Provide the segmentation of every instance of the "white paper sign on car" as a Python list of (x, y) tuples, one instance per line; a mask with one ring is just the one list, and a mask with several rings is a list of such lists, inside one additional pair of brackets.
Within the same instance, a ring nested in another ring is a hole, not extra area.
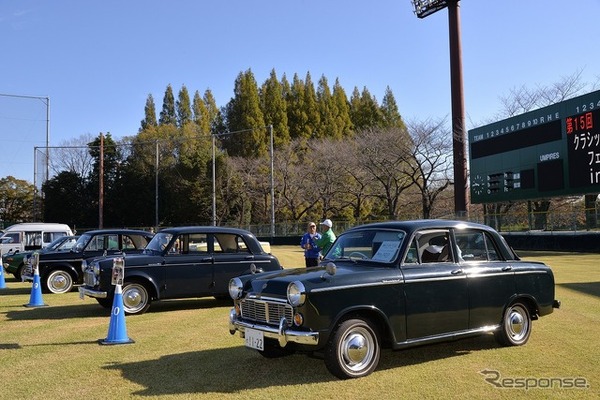
[(395, 256), (400, 243), (399, 241), (384, 241), (379, 248), (376, 253), (371, 260), (378, 261), (387, 262), (391, 262), (394, 257)]

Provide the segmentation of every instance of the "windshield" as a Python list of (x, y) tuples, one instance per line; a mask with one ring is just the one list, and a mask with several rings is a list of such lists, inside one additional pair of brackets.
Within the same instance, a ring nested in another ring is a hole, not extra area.
[(397, 259), (399, 250), (406, 235), (404, 231), (376, 230), (360, 230), (362, 231), (351, 232), (343, 234), (337, 239), (333, 246), (328, 252), (326, 256), (327, 259), (342, 259), (365, 260), (383, 263), (392, 263)]
[(163, 233), (159, 232), (151, 240), (146, 247), (147, 250), (151, 250), (159, 252), (163, 252), (174, 236), (170, 233)]
[(75, 244), (71, 249), (75, 252), (82, 252), (89, 241), (91, 237), (92, 236), (88, 234), (84, 234), (79, 237), (79, 238)]

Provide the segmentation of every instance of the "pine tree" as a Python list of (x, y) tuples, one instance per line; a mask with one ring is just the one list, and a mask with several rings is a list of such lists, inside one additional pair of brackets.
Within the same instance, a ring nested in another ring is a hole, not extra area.
[(288, 108), (288, 121), (290, 133), (290, 137), (293, 139), (300, 138), (306, 138), (310, 135), (304, 131), (307, 123), (307, 117), (304, 106), (305, 96), (304, 97), (305, 87), (304, 82), (299, 78), (297, 74), (294, 74), (291, 86), (290, 86), (286, 97)]
[(336, 119), (336, 124), (341, 132), (342, 137), (347, 137), (352, 135), (354, 129), (350, 114), (350, 107), (348, 99), (345, 91), (341, 85), (338, 78), (333, 87), (333, 103), (335, 104), (335, 108), (337, 112)]
[(164, 95), (163, 102), (162, 111), (160, 112), (159, 125), (170, 125), (177, 126), (177, 120), (175, 108), (175, 103), (172, 86), (169, 84), (166, 90)]
[(141, 126), (140, 131), (148, 129), (151, 127), (156, 127), (157, 125), (156, 113), (156, 109), (152, 94), (149, 94), (146, 101), (145, 108), (145, 118), (141, 122)]
[(179, 127), (184, 127), (188, 123), (192, 121), (192, 114), (189, 93), (185, 85), (184, 84), (178, 94), (178, 99), (176, 103), (176, 110), (177, 122)]
[(229, 103), (227, 109), (227, 117), (226, 119), (229, 132), (232, 132), (224, 141), (231, 155), (237, 155), (245, 157), (258, 157), (268, 153), (268, 145), (265, 139), (267, 137), (264, 119), (260, 106), (258, 87), (251, 69), (239, 74), (236, 80), (234, 88), (234, 96)]
[(338, 128), (335, 117), (337, 113), (336, 107), (328, 83), (327, 79), (323, 74), (318, 82), (317, 93), (317, 100), (320, 116), (321, 127), (318, 131), (319, 135), (318, 137), (327, 137), (336, 139), (340, 139), (342, 136), (341, 132)]
[(307, 72), (305, 80), (304, 103), (305, 111), (304, 111), (307, 117), (307, 122), (305, 128), (306, 137), (320, 137), (325, 135), (321, 126), (320, 112), (315, 89), (310, 73)]
[(210, 134), (210, 122), (207, 108), (198, 91), (196, 91), (193, 98), (192, 107), (192, 118), (193, 122), (197, 125), (200, 132), (207, 135)]
[(380, 106), (383, 122), (383, 127), (388, 128), (405, 128), (405, 125), (399, 112), (398, 107), (392, 92), (389, 86), (387, 86), (384, 97), (383, 98), (381, 108)]
[(278, 81), (275, 70), (273, 69), (268, 80), (266, 80), (261, 89), (261, 105), (265, 123), (272, 126), (274, 138), (274, 146), (277, 147), (290, 143), (290, 135), (288, 126), (287, 109), (287, 103), (283, 95), (283, 85)]

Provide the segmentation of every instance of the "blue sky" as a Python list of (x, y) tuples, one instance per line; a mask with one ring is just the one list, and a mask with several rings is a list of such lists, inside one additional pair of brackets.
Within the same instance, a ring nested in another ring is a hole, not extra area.
[[(7, 0), (0, 2), (0, 41), (2, 52), (0, 67), (0, 94), (50, 98), (50, 146), (60, 146), (85, 134), (111, 133), (114, 138), (137, 134), (148, 94), (153, 94), (159, 113), (166, 85), (171, 84), (176, 94), (184, 84), (190, 93), (210, 89), (221, 107), (232, 97), (235, 77), (250, 68), (261, 85), (272, 70), (291, 79), (296, 72), (302, 79), (309, 71), (315, 83), (323, 74), (332, 85), (337, 77), (349, 96), (355, 87), (368, 89), (380, 102), (387, 86), (391, 88), (403, 117), (408, 120), (438, 119), (451, 115), (448, 34), (448, 15), (446, 9), (424, 19), (417, 19), (409, 0), (358, 1), (354, 0), (124, 0), (85, 1), (77, 0)], [(467, 129), (488, 121), (502, 108), (498, 98), (521, 86), (550, 85), (582, 69), (582, 81), (598, 87), (600, 76), (600, 56), (597, 27), (600, 16), (600, 0), (563, 1), (555, 0), (461, 0), (460, 5), (464, 88)], [(46, 146), (46, 100), (0, 96), (0, 177), (13, 176), (33, 182), (34, 148)]]

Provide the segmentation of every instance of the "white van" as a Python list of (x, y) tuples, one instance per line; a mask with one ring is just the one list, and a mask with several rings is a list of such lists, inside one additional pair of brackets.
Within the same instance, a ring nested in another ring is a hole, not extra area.
[(8, 252), (37, 250), (47, 245), (56, 239), (62, 236), (72, 236), (73, 232), (68, 225), (56, 223), (19, 223), (6, 228), (2, 236), (0, 236), (0, 256)]

